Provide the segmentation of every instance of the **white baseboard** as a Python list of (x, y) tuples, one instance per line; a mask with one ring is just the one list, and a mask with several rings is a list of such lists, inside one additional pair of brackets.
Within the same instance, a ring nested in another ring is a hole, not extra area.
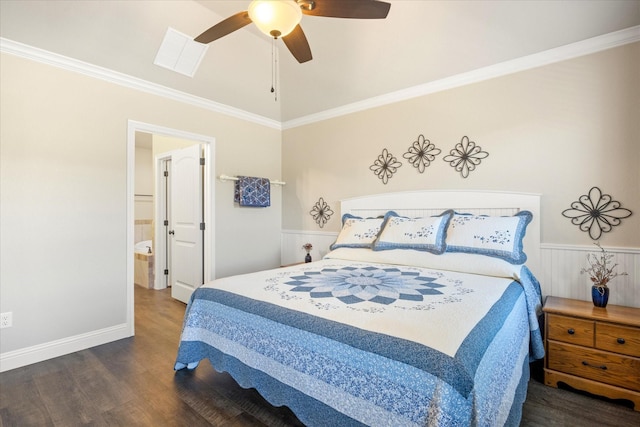
[[(587, 279), (579, 274), (580, 268), (584, 266), (585, 251), (595, 251), (591, 246), (547, 244), (542, 243), (542, 257), (543, 271), (539, 278), (544, 296), (549, 295), (588, 300), (590, 288)], [(119, 325), (17, 350), (0, 354), (0, 373), (111, 342), (133, 336), (133, 331), (124, 323)], [(634, 285), (640, 282), (640, 248), (614, 248), (606, 247), (608, 251), (616, 253), (616, 260), (619, 264), (620, 271), (627, 271), (630, 276), (618, 277), (613, 285), (612, 297), (609, 303), (640, 307), (640, 290)], [(282, 265), (302, 261), (304, 257), (303, 243), (312, 243), (314, 247), (312, 254), (315, 259), (319, 259), (327, 253), (329, 245), (334, 242), (338, 232), (292, 230), (282, 230)]]
[(121, 324), (115, 326), (50, 342), (0, 354), (0, 372), (3, 372), (75, 352), (121, 339), (131, 336), (130, 329), (126, 324)]

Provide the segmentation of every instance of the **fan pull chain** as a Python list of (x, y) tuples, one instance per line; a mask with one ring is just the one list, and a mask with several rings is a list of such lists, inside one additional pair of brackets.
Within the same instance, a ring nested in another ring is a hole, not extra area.
[(277, 101), (278, 99), (277, 85), (278, 77), (278, 69), (277, 65), (278, 59), (278, 54), (276, 44), (277, 39), (274, 37), (272, 40), (272, 68), (271, 72), (272, 76), (272, 80), (271, 91), (274, 95), (274, 100)]

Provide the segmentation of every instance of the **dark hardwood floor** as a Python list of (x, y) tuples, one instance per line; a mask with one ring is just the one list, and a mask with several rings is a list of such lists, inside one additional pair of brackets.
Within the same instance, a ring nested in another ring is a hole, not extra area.
[[(185, 305), (172, 299), (169, 291), (155, 291), (136, 287), (135, 295), (136, 313), (136, 336), (0, 374), (0, 426), (155, 426), (302, 426), (289, 409), (272, 407), (254, 390), (243, 390), (229, 375), (215, 372), (206, 360), (194, 371), (173, 372), (173, 368)], [(569, 391), (554, 389), (532, 379), (524, 408), (522, 426), (640, 426), (640, 413), (623, 406)]]

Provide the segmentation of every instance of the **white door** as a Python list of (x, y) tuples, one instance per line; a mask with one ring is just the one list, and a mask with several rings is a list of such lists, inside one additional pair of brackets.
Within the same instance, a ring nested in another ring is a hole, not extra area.
[(170, 202), (171, 210), (169, 231), (170, 235), (170, 277), (172, 289), (172, 297), (181, 301), (187, 303), (193, 291), (203, 283), (203, 231), (204, 227), (203, 212), (203, 180), (202, 167), (200, 161), (202, 151), (200, 145), (196, 145), (172, 152), (171, 160), (170, 183)]

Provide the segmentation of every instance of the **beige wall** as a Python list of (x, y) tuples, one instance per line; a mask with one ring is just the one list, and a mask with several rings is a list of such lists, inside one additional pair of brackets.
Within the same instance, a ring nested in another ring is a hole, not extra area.
[[(498, 78), (284, 131), (283, 136), (283, 178), (288, 184), (284, 190), (283, 228), (294, 230), (320, 230), (308, 213), (320, 196), (337, 212), (323, 230), (338, 231), (340, 224), (338, 200), (349, 197), (411, 189), (481, 189), (542, 193), (542, 243), (591, 244), (589, 237), (560, 213), (595, 185), (635, 213), (600, 240), (605, 246), (640, 247), (640, 49), (640, 42), (606, 51)], [(465, 134), (490, 154), (465, 180), (443, 158)], [(422, 175), (401, 156), (421, 133), (443, 151)], [(404, 164), (385, 186), (369, 169), (385, 147)]]
[(154, 200), (153, 196), (154, 192), (153, 155), (151, 148), (142, 147), (136, 145), (135, 150), (135, 177), (134, 188), (135, 200), (134, 215), (136, 220), (152, 220), (154, 216)]
[[(0, 297), (0, 312), (12, 311), (14, 326), (1, 332), (0, 355), (124, 324), (126, 316), (127, 122), (131, 120), (215, 138), (215, 174), (248, 175), (282, 178), (288, 185), (272, 189), (272, 206), (267, 209), (239, 208), (233, 204), (233, 183), (215, 181), (215, 269), (218, 277), (277, 266), (280, 261), (280, 229), (319, 231), (308, 212), (321, 196), (337, 211), (322, 231), (338, 231), (340, 198), (411, 189), (485, 189), (542, 193), (542, 243), (589, 245), (592, 241), (560, 214), (578, 197), (596, 185), (635, 213), (601, 240), (607, 246), (640, 248), (640, 115), (639, 106), (640, 44), (635, 44), (290, 130), (284, 132), (3, 53), (0, 63)], [(467, 179), (462, 179), (442, 158), (465, 134), (491, 154)], [(443, 151), (422, 175), (401, 156), (421, 133)], [(385, 147), (404, 163), (386, 186), (368, 168)]]
[(136, 146), (135, 151), (135, 194), (146, 195), (153, 195), (154, 191), (154, 186), (153, 153), (151, 148), (147, 148)]
[[(217, 173), (254, 175), (280, 179), (281, 161), (281, 135), (280, 131), (39, 63), (4, 54), (1, 58), (0, 129), (0, 228), (1, 238), (0, 280), (1, 286), (0, 311), (13, 311), (13, 327), (2, 331), (0, 354), (114, 327), (126, 322), (127, 208), (127, 134), (128, 119), (215, 138), (215, 166)], [(281, 194), (274, 190), (272, 207), (265, 209), (240, 209), (233, 204), (233, 184), (216, 180), (215, 234), (216, 274), (221, 276), (278, 266), (280, 261)]]
[(152, 135), (152, 164), (154, 158), (159, 155), (171, 151), (189, 147), (199, 142), (196, 141), (191, 141), (173, 137), (162, 135)]

